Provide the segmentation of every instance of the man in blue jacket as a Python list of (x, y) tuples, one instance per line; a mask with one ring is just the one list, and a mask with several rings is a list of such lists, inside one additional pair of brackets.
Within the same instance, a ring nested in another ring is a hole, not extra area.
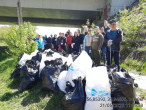
[(43, 38), (39, 35), (38, 34), (38, 39), (35, 40), (38, 42), (38, 49), (41, 53), (44, 49), (44, 43)]
[[(123, 38), (123, 34), (122, 30), (117, 28), (117, 24), (115, 20), (111, 20), (110, 23), (111, 30), (107, 31), (106, 36), (105, 34), (105, 39), (104, 39), (106, 43), (110, 44), (109, 45), (107, 49), (107, 62), (108, 66), (112, 64), (112, 59), (114, 56), (115, 65), (119, 66), (118, 67), (118, 71), (120, 70), (120, 66), (119, 62), (120, 58), (120, 42), (121, 42)], [(111, 50), (111, 54), (110, 56), (110, 52)], [(111, 45), (111, 49), (110, 47)], [(110, 61), (111, 59), (111, 63)]]

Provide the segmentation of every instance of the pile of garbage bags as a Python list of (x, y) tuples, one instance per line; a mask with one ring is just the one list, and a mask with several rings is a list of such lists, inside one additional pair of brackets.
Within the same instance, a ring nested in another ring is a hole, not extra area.
[[(13, 73), (12, 73), (10, 78), (15, 78), (13, 79), (20, 78), (21, 80), (20, 89), (22, 92), (33, 87), (38, 82), (42, 82), (42, 88), (45, 89), (51, 90), (55, 92), (57, 92), (59, 89), (57, 83), (58, 78), (61, 72), (66, 70), (67, 71), (69, 67), (69, 65), (71, 65), (73, 61), (73, 59), (71, 55), (65, 55), (64, 51), (61, 55), (61, 52), (59, 53), (53, 51), (49, 49), (43, 52), (38, 52), (37, 50), (29, 55), (30, 54), (24, 53), (18, 57), (19, 63), (20, 64), (16, 65), (16, 68)], [(63, 56), (64, 55), (66, 56)]]
[(93, 66), (93, 62), (89, 56), (84, 50), (82, 53), (74, 53), (69, 55), (62, 51), (57, 52), (49, 49), (41, 53), (36, 51), (29, 55), (25, 53), (19, 57), (19, 64), (11, 75), (11, 78), (21, 78), (20, 91), (24, 91), (33, 87), (38, 82), (42, 82), (42, 90), (57, 92), (60, 90), (65, 93), (65, 95), (62, 100), (63, 104), (65, 110), (133, 110), (133, 108), (135, 101), (129, 99), (135, 98), (134, 89), (134, 78), (131, 77), (125, 69), (121, 69), (121, 71), (117, 73), (117, 68), (115, 65), (107, 66), (96, 66), (98, 67)]

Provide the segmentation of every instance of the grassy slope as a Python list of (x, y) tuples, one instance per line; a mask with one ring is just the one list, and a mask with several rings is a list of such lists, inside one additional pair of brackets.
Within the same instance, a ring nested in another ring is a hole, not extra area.
[(62, 98), (64, 95), (62, 92), (54, 93), (47, 91), (41, 91), (41, 83), (39, 83), (31, 89), (26, 91), (22, 93), (19, 92), (20, 82), (20, 80), (18, 79), (14, 79), (16, 80), (9, 79), (10, 75), (13, 71), (15, 68), (15, 64), (16, 66), (17, 62), (13, 62), (16, 60), (10, 60), (9, 62), (10, 57), (9, 57), (5, 54), (6, 55), (1, 55), (4, 54), (4, 51), (0, 50), (0, 88), (0, 110), (21, 110), (43, 110), (41, 109), (48, 110), (62, 110)]

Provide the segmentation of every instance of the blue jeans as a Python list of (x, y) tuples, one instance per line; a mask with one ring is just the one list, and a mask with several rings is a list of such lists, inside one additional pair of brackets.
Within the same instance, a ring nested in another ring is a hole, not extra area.
[(89, 52), (90, 48), (91, 47), (86, 46), (85, 47), (85, 51), (87, 52), (91, 59), (92, 59), (92, 49), (90, 54)]
[(107, 64), (109, 67), (112, 63), (112, 58), (114, 57), (115, 66), (116, 64), (118, 68), (118, 72), (120, 69), (120, 62), (119, 64), (120, 57), (120, 53), (118, 52), (111, 52), (111, 62), (110, 61), (110, 52), (108, 50), (107, 53)]
[(104, 63), (106, 63), (106, 47), (102, 47), (101, 49), (102, 53), (102, 55)]
[(70, 54), (72, 53), (72, 49), (71, 45), (68, 45), (67, 49), (67, 53)]
[(82, 50), (81, 47), (80, 45), (79, 51), (81, 54)]

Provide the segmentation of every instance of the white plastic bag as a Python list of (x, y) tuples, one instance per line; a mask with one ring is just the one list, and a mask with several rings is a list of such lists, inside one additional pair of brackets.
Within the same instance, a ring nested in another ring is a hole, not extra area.
[(68, 71), (66, 76), (66, 80), (70, 82), (73, 88), (75, 85), (72, 80), (77, 79), (79, 78), (77, 77), (81, 77), (83, 80), (86, 75), (86, 71), (87, 73), (88, 69), (91, 69), (92, 65), (92, 61), (88, 54), (84, 51), (82, 51), (82, 52), (79, 56), (75, 61), (76, 62), (73, 62)]
[(19, 65), (25, 65), (25, 63), (27, 60), (31, 60), (32, 58), (32, 56), (28, 54), (24, 53), (22, 57), (19, 62)]
[(113, 110), (111, 99), (111, 91), (110, 87), (109, 80), (107, 72), (107, 68), (105, 66), (101, 66), (99, 67), (95, 67), (88, 71), (86, 75), (86, 87), (85, 89), (87, 97), (86, 98), (85, 110)]
[(35, 50), (35, 51), (31, 53), (32, 58), (33, 57), (37, 55), (38, 51), (39, 50)]
[(57, 83), (59, 88), (62, 92), (66, 93), (65, 89), (66, 87), (66, 82), (65, 78), (66, 78), (67, 71), (64, 71), (60, 73)]
[(46, 61), (46, 54), (42, 54), (42, 57), (39, 69), (39, 78), (41, 73), (41, 72), (44, 67), (45, 67), (45, 65), (44, 61)]

